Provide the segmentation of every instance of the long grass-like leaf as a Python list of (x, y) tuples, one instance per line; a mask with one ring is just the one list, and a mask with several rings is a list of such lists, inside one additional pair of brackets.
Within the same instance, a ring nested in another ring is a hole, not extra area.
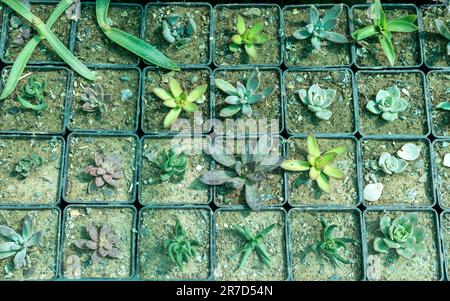
[[(10, 71), (6, 82), (2, 92), (0, 96), (0, 100), (4, 99), (10, 95), (14, 91), (27, 64), (32, 54), (37, 46), (43, 39), (38, 35), (36, 35), (27, 43), (17, 57)], [(47, 25), (50, 29), (59, 18), (76, 0), (61, 0), (55, 9), (50, 16), (47, 21)]]

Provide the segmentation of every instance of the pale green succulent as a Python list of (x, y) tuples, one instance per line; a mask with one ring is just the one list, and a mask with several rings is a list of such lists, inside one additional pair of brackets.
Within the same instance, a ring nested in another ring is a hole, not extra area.
[(309, 24), (297, 30), (293, 33), (293, 37), (299, 40), (310, 39), (315, 52), (319, 51), (321, 47), (321, 39), (324, 39), (334, 43), (348, 43), (348, 39), (344, 35), (330, 31), (335, 28), (337, 23), (337, 19), (341, 13), (343, 8), (343, 4), (338, 4), (340, 5), (336, 5), (329, 10), (327, 12), (323, 18), (320, 18), (317, 8), (313, 5), (310, 6)]
[(378, 163), (381, 168), (385, 173), (390, 175), (396, 173), (400, 173), (406, 168), (407, 164), (408, 163), (404, 160), (399, 158), (397, 158), (386, 152), (384, 152), (380, 155)]
[(269, 41), (269, 36), (263, 32), (264, 28), (264, 23), (260, 22), (255, 24), (250, 28), (246, 28), (245, 20), (242, 16), (238, 15), (236, 19), (236, 27), (237, 33), (232, 36), (229, 46), (229, 50), (234, 53), (238, 51), (239, 47), (244, 46), (245, 51), (250, 58), (254, 60), (257, 56), (257, 53), (255, 45), (260, 45), (265, 43)]
[(322, 89), (319, 85), (315, 84), (308, 89), (308, 91), (305, 89), (300, 89), (298, 92), (300, 98), (303, 103), (308, 106), (308, 109), (313, 112), (314, 112), (316, 117), (323, 120), (328, 120), (332, 117), (332, 112), (327, 109), (333, 101), (336, 95), (336, 90), (332, 89)]
[(450, 109), (450, 101), (445, 101), (440, 103), (435, 107), (438, 109), (446, 110), (449, 111)]
[(423, 241), (424, 235), (423, 231), (417, 228), (418, 218), (416, 213), (411, 213), (399, 216), (392, 221), (390, 217), (386, 215), (381, 217), (379, 226), (383, 236), (375, 238), (374, 243), (374, 250), (381, 253), (388, 253), (390, 249), (394, 249), (397, 253), (399, 255), (407, 259), (410, 259), (416, 255), (423, 255), (426, 251), (426, 247)]
[(392, 121), (398, 118), (398, 114), (406, 110), (408, 103), (405, 99), (401, 98), (401, 92), (397, 86), (392, 86), (384, 90), (379, 90), (376, 96), (376, 101), (370, 101), (366, 106), (367, 110), (374, 114), (381, 115), (384, 120), (388, 121)]
[(239, 82), (237, 82), (236, 87), (224, 80), (220, 79), (215, 79), (215, 84), (217, 88), (228, 95), (224, 101), (229, 105), (220, 111), (219, 115), (222, 117), (229, 117), (234, 115), (241, 111), (245, 115), (249, 117), (252, 115), (252, 110), (251, 105), (255, 104), (262, 101), (273, 93), (278, 86), (268, 87), (266, 88), (259, 93), (256, 93), (260, 85), (260, 73), (257, 67), (255, 68), (248, 79), (245, 86)]
[(450, 30), (444, 21), (440, 19), (436, 19), (435, 22), (435, 23), (438, 33), (449, 41), (447, 45), (447, 55), (450, 56)]

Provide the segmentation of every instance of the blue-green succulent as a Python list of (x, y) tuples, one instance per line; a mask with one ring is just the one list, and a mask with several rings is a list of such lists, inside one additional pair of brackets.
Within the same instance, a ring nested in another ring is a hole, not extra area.
[(379, 90), (376, 96), (375, 101), (369, 101), (366, 106), (367, 110), (374, 114), (381, 115), (382, 118), (387, 121), (392, 121), (398, 118), (398, 114), (406, 110), (408, 106), (408, 101), (407, 101), (401, 97), (401, 93), (398, 87), (394, 85), (390, 87), (385, 90)]

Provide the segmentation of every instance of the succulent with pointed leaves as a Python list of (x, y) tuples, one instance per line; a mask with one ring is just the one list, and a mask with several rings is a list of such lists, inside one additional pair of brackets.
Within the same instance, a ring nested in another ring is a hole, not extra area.
[(178, 46), (182, 46), (188, 44), (192, 39), (197, 31), (197, 27), (192, 15), (188, 14), (187, 17), (187, 21), (183, 19), (181, 15), (175, 14), (170, 14), (166, 19), (162, 21), (162, 36), (167, 42), (171, 44), (175, 44)]
[(392, 121), (398, 118), (398, 114), (406, 110), (408, 103), (405, 99), (401, 98), (401, 93), (398, 87), (394, 85), (390, 87), (385, 90), (379, 90), (376, 96), (376, 100), (369, 101), (366, 106), (367, 110), (374, 114), (381, 115), (382, 118), (387, 121)]
[(0, 236), (4, 237), (7, 241), (0, 244), (0, 259), (8, 258), (9, 257), (14, 256), (13, 261), (15, 269), (20, 269), (30, 263), (27, 257), (27, 252), (30, 248), (39, 246), (41, 240), (44, 234), (40, 231), (34, 232), (33, 226), (33, 222), (32, 218), (27, 214), (22, 221), (22, 231), (21, 235), (19, 234), (9, 227), (4, 225), (0, 225)]
[(164, 128), (168, 128), (175, 122), (182, 110), (189, 112), (195, 112), (198, 110), (198, 106), (194, 103), (199, 101), (203, 101), (204, 95), (208, 87), (206, 83), (202, 85), (197, 87), (188, 94), (185, 93), (181, 87), (180, 83), (172, 77), (169, 77), (169, 92), (161, 88), (154, 88), (153, 91), (158, 97), (164, 101), (164, 106), (170, 108), (170, 112), (166, 116), (164, 120)]
[(185, 175), (187, 167), (188, 160), (186, 155), (184, 152), (178, 153), (171, 148), (169, 150), (163, 149), (160, 155), (161, 156), (152, 162), (160, 169), (160, 177), (161, 181), (168, 181), (173, 180), (178, 181), (183, 179)]
[(235, 87), (226, 81), (221, 79), (215, 79), (215, 84), (217, 88), (228, 95), (224, 101), (229, 105), (220, 111), (219, 115), (222, 117), (229, 117), (234, 115), (241, 111), (245, 115), (249, 117), (252, 115), (252, 110), (251, 105), (255, 104), (262, 101), (269, 96), (276, 90), (277, 86), (268, 87), (259, 93), (257, 91), (260, 85), (260, 73), (257, 67), (255, 68), (250, 75), (245, 86), (238, 81)]
[(303, 255), (304, 259), (308, 253), (313, 252), (317, 255), (318, 259), (320, 260), (324, 257), (330, 260), (330, 261), (334, 266), (338, 266), (342, 264), (350, 264), (354, 262), (349, 259), (344, 258), (339, 250), (347, 250), (346, 244), (351, 244), (356, 243), (356, 240), (346, 237), (333, 237), (333, 231), (339, 227), (335, 224), (331, 224), (327, 222), (324, 218), (320, 217), (320, 222), (323, 228), (320, 238), (317, 242), (307, 247)]
[(298, 92), (300, 98), (303, 103), (308, 106), (308, 109), (314, 113), (317, 118), (324, 120), (328, 120), (332, 117), (332, 112), (327, 109), (333, 101), (336, 95), (336, 90), (332, 89), (323, 89), (318, 85), (314, 83), (308, 90), (304, 89), (300, 89)]
[(235, 231), (240, 234), (240, 235), (246, 242), (242, 249), (232, 257), (241, 254), (241, 259), (237, 268), (237, 270), (241, 270), (245, 265), (252, 251), (256, 251), (257, 254), (262, 262), (270, 268), (271, 268), (271, 259), (264, 246), (263, 241), (266, 235), (272, 231), (275, 228), (276, 224), (272, 224), (255, 234), (254, 234), (245, 226), (241, 226), (234, 224), (232, 226)]
[(279, 166), (283, 159), (282, 157), (276, 154), (271, 154), (271, 146), (268, 146), (268, 136), (261, 136), (254, 147), (249, 143), (246, 144), (246, 149), (239, 159), (232, 155), (227, 150), (217, 143), (213, 145), (209, 145), (209, 153), (215, 161), (226, 168), (225, 170), (215, 170), (209, 171), (202, 176), (200, 180), (207, 185), (217, 186), (226, 184), (237, 190), (240, 190), (245, 187), (245, 197), (247, 205), (253, 210), (259, 211), (262, 206), (262, 201), (258, 193), (258, 187), (267, 177), (268, 173), (274, 170)]
[(383, 171), (387, 174), (391, 175), (395, 173), (400, 173), (406, 168), (407, 164), (408, 163), (404, 160), (399, 158), (397, 158), (386, 152), (383, 152), (380, 156), (378, 162), (379, 165)]
[(347, 38), (343, 35), (332, 31), (336, 26), (337, 20), (343, 9), (343, 4), (339, 4), (334, 6), (329, 10), (327, 12), (323, 18), (320, 18), (318, 10), (314, 5), (310, 6), (309, 20), (309, 24), (304, 27), (300, 28), (293, 33), (293, 37), (299, 40), (310, 39), (313, 47), (313, 52), (318, 52), (321, 47), (321, 39), (327, 40), (333, 43), (338, 43), (342, 44), (348, 42)]
[(352, 33), (352, 37), (358, 42), (366, 39), (370, 37), (377, 37), (380, 44), (391, 66), (395, 65), (396, 56), (392, 40), (393, 34), (391, 33), (399, 32), (408, 33), (418, 31), (418, 26), (414, 24), (417, 18), (417, 15), (408, 15), (389, 20), (387, 19), (382, 7), (380, 0), (375, 0), (368, 10), (371, 19), (373, 23), (361, 29), (357, 30)]
[(27, 178), (32, 172), (43, 165), (44, 161), (42, 157), (35, 153), (34, 153), (30, 156), (24, 157), (19, 160), (15, 167), (14, 171), (23, 179)]
[(167, 249), (167, 253), (169, 257), (173, 263), (177, 264), (182, 272), (184, 268), (184, 264), (189, 262), (190, 259), (195, 257), (196, 253), (194, 247), (200, 246), (200, 242), (196, 240), (186, 239), (186, 233), (182, 226), (181, 222), (177, 218), (174, 230), (174, 234), (172, 238), (164, 241), (164, 248)]
[(399, 216), (393, 220), (387, 215), (383, 215), (380, 219), (380, 223), (379, 225), (382, 236), (374, 239), (374, 250), (381, 253), (388, 253), (390, 249), (394, 249), (398, 255), (410, 260), (416, 255), (423, 255), (426, 251), (426, 247), (424, 241), (424, 234), (422, 230), (417, 228), (418, 218), (417, 213), (413, 212), (408, 214)]
[(89, 182), (87, 190), (88, 193), (91, 193), (95, 191), (99, 188), (108, 185), (112, 187), (118, 187), (118, 181), (124, 178), (123, 168), (122, 165), (120, 155), (116, 153), (113, 153), (105, 156), (95, 151), (94, 158), (95, 166), (91, 165), (85, 168), (86, 173), (94, 178)]
[(321, 153), (316, 138), (310, 134), (307, 137), (307, 161), (294, 159), (286, 160), (281, 164), (281, 168), (290, 171), (298, 172), (299, 171), (309, 171), (309, 178), (312, 180), (317, 182), (319, 188), (326, 193), (330, 193), (330, 177), (336, 179), (342, 179), (346, 176), (342, 171), (330, 165), (339, 156), (343, 154), (347, 151), (347, 147), (344, 144), (331, 149), (322, 154)]
[(255, 45), (259, 45), (264, 44), (269, 40), (269, 36), (263, 33), (264, 29), (264, 23), (257, 23), (250, 28), (246, 28), (245, 19), (239, 14), (236, 19), (236, 29), (237, 33), (232, 36), (231, 41), (229, 45), (229, 50), (234, 53), (238, 51), (239, 47), (243, 45), (246, 52), (250, 59), (257, 59), (257, 53)]
[(440, 19), (436, 19), (435, 21), (435, 25), (437, 30), (441, 36), (442, 36), (448, 40), (447, 47), (447, 55), (450, 56), (450, 30), (446, 23), (442, 20)]
[(103, 89), (100, 84), (94, 83), (87, 87), (80, 85), (83, 90), (80, 97), (83, 102), (81, 109), (86, 112), (95, 112), (104, 113), (108, 111), (108, 106), (111, 102), (112, 98), (110, 94), (105, 94)]
[(30, 109), (36, 111), (40, 111), (46, 109), (48, 106), (45, 101), (46, 89), (46, 81), (44, 80), (40, 83), (36, 81), (33, 77), (29, 77), (27, 82), (23, 87), (22, 85), (20, 92), (22, 93), (17, 95), (17, 101), (26, 109)]
[(105, 224), (100, 227), (95, 227), (97, 226), (91, 224), (86, 227), (86, 231), (90, 239), (80, 239), (75, 242), (75, 246), (82, 250), (93, 251), (91, 257), (92, 263), (96, 263), (107, 257), (114, 258), (118, 258), (120, 253), (116, 246), (119, 240), (119, 236), (113, 233), (109, 225)]

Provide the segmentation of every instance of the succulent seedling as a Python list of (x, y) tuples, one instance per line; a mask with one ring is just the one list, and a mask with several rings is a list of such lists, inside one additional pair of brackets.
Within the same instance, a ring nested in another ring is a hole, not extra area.
[(153, 91), (158, 97), (164, 101), (163, 105), (171, 109), (164, 119), (164, 128), (168, 128), (175, 122), (182, 110), (189, 112), (194, 112), (198, 110), (198, 106), (194, 102), (202, 101), (208, 86), (204, 84), (195, 88), (188, 94), (185, 93), (181, 87), (180, 83), (175, 79), (170, 76), (168, 82), (170, 91), (160, 88), (154, 88)]
[(183, 152), (179, 153), (170, 148), (169, 150), (163, 149), (160, 154), (159, 158), (153, 161), (156, 167), (160, 169), (160, 180), (164, 182), (173, 180), (174, 181), (178, 181), (183, 179), (185, 175), (187, 167), (188, 160), (186, 154)]
[(308, 90), (304, 89), (299, 89), (298, 93), (301, 100), (307, 106), (310, 111), (314, 113), (317, 118), (324, 120), (328, 120), (332, 117), (332, 112), (328, 108), (333, 101), (336, 95), (336, 90), (332, 89), (323, 89), (318, 85), (314, 83)]
[(172, 238), (164, 241), (164, 248), (167, 249), (167, 254), (173, 263), (177, 264), (182, 272), (184, 268), (184, 264), (189, 262), (190, 259), (195, 257), (196, 253), (194, 247), (200, 246), (200, 242), (186, 238), (186, 233), (182, 226), (181, 222), (177, 218), (174, 230), (174, 234)]
[(447, 47), (447, 55), (450, 56), (450, 30), (446, 23), (442, 20), (440, 19), (436, 19), (435, 21), (435, 25), (437, 30), (440, 35), (448, 40)]
[(15, 269), (20, 269), (30, 264), (30, 261), (27, 255), (27, 251), (31, 248), (39, 246), (41, 240), (43, 236), (42, 231), (34, 232), (33, 226), (33, 222), (32, 218), (27, 214), (22, 221), (22, 231), (21, 235), (9, 227), (4, 225), (0, 225), (0, 236), (4, 237), (7, 241), (0, 244), (0, 259), (8, 258), (9, 257), (14, 256), (13, 261)]
[(392, 40), (393, 36), (393, 33), (398, 32), (408, 33), (418, 31), (418, 26), (414, 24), (418, 16), (414, 15), (408, 15), (389, 20), (387, 19), (382, 7), (380, 0), (374, 0), (374, 2), (369, 9), (370, 17), (372, 20), (372, 24), (361, 29), (357, 30), (352, 33), (352, 37), (358, 42), (371, 37), (376, 37), (378, 40), (391, 66), (395, 65), (396, 56)]
[(16, 29), (16, 35), (12, 38), (11, 42), (11, 46), (14, 47), (19, 47), (24, 45), (27, 40), (31, 37), (31, 28), (28, 24), (24, 24), (20, 18), (13, 14), (10, 19), (9, 26), (10, 24), (11, 28)]
[(417, 228), (418, 218), (416, 213), (411, 213), (399, 216), (393, 220), (385, 214), (380, 219), (379, 226), (382, 236), (374, 239), (374, 250), (381, 253), (388, 253), (390, 249), (394, 249), (397, 254), (407, 259), (411, 259), (416, 255), (423, 255), (426, 251), (426, 247), (424, 241), (424, 234), (422, 230)]
[(81, 109), (82, 110), (89, 113), (93, 112), (104, 113), (108, 111), (108, 106), (111, 102), (111, 94), (105, 94), (103, 89), (99, 83), (95, 83), (85, 87), (80, 84), (83, 91), (80, 96), (80, 98), (83, 102)]
[(351, 244), (356, 243), (356, 240), (346, 237), (333, 237), (333, 233), (338, 227), (338, 225), (328, 223), (324, 218), (320, 217), (320, 222), (323, 228), (320, 238), (317, 242), (307, 247), (303, 253), (303, 259), (309, 252), (314, 252), (320, 261), (324, 258), (327, 258), (334, 266), (338, 266), (342, 264), (350, 264), (354, 262), (343, 257), (341, 250), (343, 251), (347, 250), (347, 244)]
[(375, 101), (369, 101), (366, 106), (366, 109), (370, 112), (377, 115), (381, 114), (382, 118), (387, 121), (392, 121), (398, 118), (398, 114), (406, 110), (408, 106), (408, 101), (407, 101), (401, 97), (401, 92), (398, 87), (394, 85), (395, 86), (391, 86), (385, 90), (379, 90), (376, 97)]
[(162, 36), (168, 43), (177, 45), (178, 47), (182, 47), (190, 42), (194, 36), (197, 30), (197, 27), (193, 17), (189, 13), (187, 16), (187, 20), (183, 20), (182, 16), (175, 14), (171, 14), (165, 18), (162, 22)]
[(395, 173), (400, 173), (406, 168), (407, 164), (408, 163), (404, 160), (399, 158), (397, 158), (386, 152), (383, 152), (380, 156), (378, 162), (378, 163), (380, 167), (383, 171), (385, 173), (391, 175)]
[(256, 252), (262, 262), (270, 268), (271, 268), (271, 259), (264, 246), (263, 241), (267, 234), (271, 232), (275, 228), (276, 224), (272, 224), (255, 234), (254, 234), (245, 226), (240, 226), (235, 224), (231, 227), (245, 240), (245, 244), (238, 253), (230, 257), (232, 258), (237, 255), (241, 254), (241, 258), (237, 270), (241, 270), (245, 265), (252, 251)]
[(278, 86), (268, 87), (259, 93), (257, 91), (260, 85), (260, 73), (257, 67), (250, 75), (245, 86), (239, 82), (237, 82), (235, 87), (227, 81), (220, 79), (215, 79), (215, 84), (217, 88), (228, 95), (224, 101), (229, 105), (220, 111), (219, 115), (222, 117), (229, 117), (234, 115), (241, 111), (245, 115), (249, 117), (252, 115), (252, 110), (251, 105), (255, 104), (262, 101), (273, 93)]
[(86, 232), (90, 239), (80, 239), (75, 242), (75, 246), (81, 250), (85, 250), (92, 251), (91, 259), (92, 263), (96, 263), (107, 257), (114, 258), (118, 258), (120, 253), (116, 246), (119, 240), (119, 236), (113, 233), (109, 225), (105, 224), (100, 227), (91, 224), (86, 227)]
[(43, 165), (44, 161), (42, 157), (35, 153), (32, 153), (31, 156), (27, 156), (20, 159), (15, 166), (14, 171), (23, 179), (27, 178), (32, 172)]
[(105, 156), (99, 152), (95, 152), (94, 159), (95, 165), (91, 165), (85, 168), (85, 172), (90, 176), (94, 177), (89, 183), (87, 187), (87, 192), (91, 193), (102, 187), (106, 185), (113, 187), (118, 187), (118, 181), (124, 178), (123, 169), (121, 159), (119, 154), (115, 153), (110, 154)]
[(246, 149), (239, 159), (232, 155), (227, 150), (217, 143), (209, 146), (209, 153), (216, 162), (225, 167), (225, 170), (215, 170), (209, 171), (202, 176), (200, 180), (207, 185), (215, 186), (227, 184), (238, 191), (245, 187), (245, 197), (247, 205), (253, 210), (260, 210), (263, 202), (258, 194), (258, 189), (261, 183), (267, 178), (267, 174), (277, 168), (280, 164), (283, 158), (278, 155), (270, 153), (270, 149), (267, 145), (268, 140), (267, 136), (261, 136), (254, 149), (250, 144), (246, 144)]
[(30, 109), (36, 111), (41, 111), (49, 107), (45, 101), (46, 89), (46, 81), (44, 80), (40, 83), (33, 78), (29, 77), (26, 84), (21, 88), (21, 93), (17, 95), (17, 100), (21, 105), (24, 109)]
[(309, 178), (312, 180), (317, 182), (319, 188), (326, 193), (330, 193), (330, 177), (336, 179), (343, 179), (346, 175), (341, 171), (330, 164), (339, 156), (343, 154), (347, 151), (347, 147), (344, 144), (331, 149), (322, 154), (321, 154), (317, 140), (313, 135), (309, 134), (307, 137), (307, 160), (298, 160), (296, 159), (286, 160), (281, 164), (281, 168), (290, 171), (298, 172), (299, 171), (309, 171)]
[(343, 4), (339, 4), (334, 6), (329, 10), (326, 13), (323, 18), (320, 18), (318, 10), (314, 5), (310, 5), (309, 23), (304, 27), (298, 29), (293, 33), (293, 37), (299, 40), (311, 39), (310, 40), (313, 47), (313, 52), (318, 52), (321, 47), (321, 40), (323, 39), (329, 41), (333, 43), (348, 43), (347, 39), (344, 35), (331, 31), (337, 26), (337, 20), (343, 9)]
[(265, 43), (269, 40), (269, 36), (267, 34), (263, 33), (264, 29), (264, 23), (255, 23), (251, 28), (246, 28), (246, 24), (244, 18), (239, 14), (236, 19), (236, 29), (237, 33), (232, 36), (229, 46), (229, 50), (234, 53), (243, 45), (246, 53), (252, 59), (257, 59), (257, 53), (255, 45), (260, 45)]

